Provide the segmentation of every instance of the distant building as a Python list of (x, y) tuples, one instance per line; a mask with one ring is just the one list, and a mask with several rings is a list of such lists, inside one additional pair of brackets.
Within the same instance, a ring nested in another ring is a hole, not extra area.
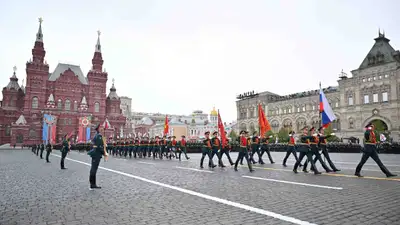
[[(374, 44), (364, 59), (359, 67), (351, 72), (353, 76), (348, 78), (342, 71), (337, 87), (323, 88), (327, 98), (337, 118), (337, 120), (332, 123), (332, 127), (337, 135), (344, 138), (353, 137), (363, 139), (363, 134), (364, 128), (369, 122), (378, 121), (386, 127), (384, 128), (391, 132), (391, 137), (395, 140), (400, 140), (400, 116), (399, 112), (400, 86), (400, 51), (393, 48), (384, 34), (379, 32)], [(320, 127), (319, 110), (319, 90), (313, 90), (282, 96), (267, 91), (258, 94), (248, 93), (238, 96), (237, 107), (237, 118), (240, 129), (253, 130), (257, 130), (258, 126), (257, 103), (261, 102), (273, 130), (275, 132), (282, 128), (298, 131), (306, 125), (316, 127)]]

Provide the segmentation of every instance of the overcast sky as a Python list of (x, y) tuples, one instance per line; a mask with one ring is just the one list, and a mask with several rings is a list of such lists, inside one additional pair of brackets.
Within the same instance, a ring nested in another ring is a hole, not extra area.
[(220, 110), (224, 122), (236, 119), (236, 95), (251, 90), (258, 92), (267, 90), (279, 94), (287, 94), (306, 90), (317, 89), (320, 80), (324, 86), (337, 85), (338, 75), (342, 69), (348, 73), (359, 66), (373, 44), (379, 28), (384, 29), (394, 48), (399, 50), (400, 42), (399, 16), (400, 1), (394, 0), (323, 0), (247, 0), (116, 0), (112, 1), (100, 0), (71, 1), (48, 0), (23, 1), (19, 0), (9, 1), (3, 0), (0, 9), (0, 60), (0, 87), (6, 86), (12, 73), (14, 64), (18, 67), (17, 75), (21, 82), (26, 77), (25, 64), (30, 58), (38, 26), (38, 17), (43, 17), (44, 44), (46, 51), (46, 58), (52, 72), (58, 62), (79, 64), (86, 75), (91, 65), (99, 28), (102, 32), (101, 39), (104, 66), (109, 75), (108, 90), (114, 77), (118, 95), (131, 96), (134, 111), (176, 114), (188, 114), (197, 109), (209, 112), (214, 105)]

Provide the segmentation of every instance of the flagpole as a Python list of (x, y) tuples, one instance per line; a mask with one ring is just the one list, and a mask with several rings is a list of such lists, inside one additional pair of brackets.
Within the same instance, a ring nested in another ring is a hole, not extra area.
[[(321, 128), (323, 124), (322, 123), (322, 113), (320, 109), (319, 112), (319, 118), (320, 122), (320, 126)], [(321, 97), (320, 98), (322, 88), (321, 86), (321, 82), (319, 82), (319, 84), (320, 92), (318, 96), (319, 96), (319, 102), (320, 102), (319, 104), (321, 105), (320, 99)], [(326, 158), (324, 154), (324, 163), (326, 163)]]

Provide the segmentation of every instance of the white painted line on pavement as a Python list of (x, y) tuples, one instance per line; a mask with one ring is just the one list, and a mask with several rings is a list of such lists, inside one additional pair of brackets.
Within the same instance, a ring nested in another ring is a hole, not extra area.
[[(358, 162), (347, 162), (333, 161), (334, 164), (344, 164), (353, 165), (357, 165), (360, 163)], [(400, 167), (400, 164), (383, 164), (387, 167)], [(371, 163), (367, 163), (363, 165), (366, 166), (374, 166), (378, 167), (378, 165), (376, 164)], [(290, 161), (294, 166), (295, 161), (296, 160), (288, 160), (288, 162)], [(360, 158), (361, 160), (361, 157)]]
[(155, 165), (155, 163), (146, 162), (140, 161), (138, 161), (138, 163), (151, 165)]
[[(174, 190), (194, 196), (223, 204), (234, 207), (243, 209), (252, 212), (260, 214), (299, 225), (318, 225), (309, 222), (300, 220), (292, 217), (286, 216), (280, 214), (265, 210), (246, 205), (240, 203), (234, 202), (224, 199), (219, 198), (193, 191), (178, 187), (151, 180), (141, 177), (123, 172), (99, 166), (99, 169), (101, 169), (114, 173), (129, 177), (149, 183), (156, 185)], [(91, 166), (91, 164), (69, 158), (65, 159), (78, 163), (86, 165)], [(51, 154), (57, 157), (62, 157), (55, 154)]]
[(291, 184), (298, 185), (313, 187), (322, 188), (331, 189), (340, 190), (344, 189), (341, 187), (335, 187), (319, 185), (303, 183), (294, 182), (290, 181), (278, 180), (274, 179), (270, 179), (258, 177), (247, 176), (243, 176), (241, 177), (247, 178), (259, 180), (271, 181), (275, 182)]
[(180, 167), (176, 166), (176, 168), (180, 169), (189, 170), (200, 172), (213, 173), (215, 172), (207, 170), (203, 170), (192, 168), (184, 167)]

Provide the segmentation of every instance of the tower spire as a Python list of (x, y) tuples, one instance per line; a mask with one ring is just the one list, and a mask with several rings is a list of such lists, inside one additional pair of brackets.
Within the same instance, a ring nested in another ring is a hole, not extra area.
[(97, 32), (98, 36), (97, 43), (95, 47), (95, 52), (100, 52), (101, 54), (101, 49), (100, 38), (101, 32), (99, 29)]
[(38, 17), (39, 22), (39, 26), (38, 31), (36, 35), (36, 42), (43, 42), (43, 39), (42, 26), (41, 27), (43, 20), (41, 16), (39, 19)]

